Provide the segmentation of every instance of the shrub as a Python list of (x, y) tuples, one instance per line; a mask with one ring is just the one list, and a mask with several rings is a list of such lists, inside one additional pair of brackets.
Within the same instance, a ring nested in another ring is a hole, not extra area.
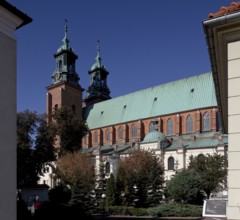
[(156, 207), (148, 209), (148, 215), (160, 217), (200, 217), (202, 214), (202, 206), (185, 204), (184, 205), (177, 203), (165, 203), (167, 204), (162, 204)]

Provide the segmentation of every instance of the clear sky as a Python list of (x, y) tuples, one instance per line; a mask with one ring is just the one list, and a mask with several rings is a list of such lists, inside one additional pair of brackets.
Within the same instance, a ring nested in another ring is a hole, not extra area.
[[(25, 13), (33, 19), (32, 23), (25, 26), (16, 31), (17, 43), (17, 111), (28, 109), (43, 114), (46, 110), (46, 87), (51, 84), (51, 75), (55, 69), (55, 63), (54, 54), (62, 43), (64, 32), (65, 18), (68, 22), (68, 37), (70, 41), (70, 45), (78, 56), (76, 63), (76, 70), (80, 77), (80, 85), (86, 89), (90, 82), (88, 71), (94, 63), (97, 52), (97, 40), (100, 40), (102, 62), (110, 73), (108, 77), (108, 85), (111, 91), (112, 98), (175, 80), (211, 71), (209, 57), (203, 29), (202, 21), (207, 19), (209, 13), (213, 13), (219, 10), (221, 6), (229, 6), (232, 1), (225, 0), (148, 0), (23, 0), (9, 0), (7, 1)], [(84, 91), (83, 98), (87, 95)]]

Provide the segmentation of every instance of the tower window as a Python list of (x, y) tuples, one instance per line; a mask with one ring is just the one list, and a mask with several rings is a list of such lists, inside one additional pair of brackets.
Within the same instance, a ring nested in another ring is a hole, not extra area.
[(54, 109), (55, 110), (59, 109), (58, 108), (58, 104), (55, 104)]
[(62, 72), (62, 60), (59, 61), (59, 67), (58, 65), (59, 72)]

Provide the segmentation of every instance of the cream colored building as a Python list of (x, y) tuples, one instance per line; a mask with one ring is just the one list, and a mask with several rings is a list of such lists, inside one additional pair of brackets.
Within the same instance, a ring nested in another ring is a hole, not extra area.
[(222, 118), (223, 131), (228, 134), (228, 194), (227, 217), (230, 220), (240, 220), (240, 140), (240, 2), (233, 2), (230, 6), (221, 8), (218, 12), (209, 15), (209, 19), (204, 21), (203, 22), (212, 68), (217, 95), (217, 99)]
[(0, 220), (16, 220), (16, 138), (16, 68), (16, 43), (15, 31), (22, 26), (30, 23), (32, 19), (7, 2), (3, 0), (0, 3), (0, 59), (1, 73), (0, 100), (4, 100), (0, 108), (0, 122), (2, 126), (0, 128), (0, 141), (1, 145), (0, 152), (1, 169), (0, 170), (1, 181), (0, 199), (1, 197), (0, 214)]

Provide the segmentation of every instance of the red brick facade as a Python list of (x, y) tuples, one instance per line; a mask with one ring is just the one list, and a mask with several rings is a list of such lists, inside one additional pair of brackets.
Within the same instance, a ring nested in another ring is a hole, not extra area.
[(64, 107), (68, 107), (72, 109), (73, 113), (80, 117), (82, 117), (82, 95), (83, 89), (81, 88), (70, 85), (65, 82), (48, 87), (47, 100), (47, 107), (46, 112), (48, 116), (48, 122), (52, 121), (51, 120), (51, 116), (55, 109), (57, 108)]
[[(82, 143), (84, 148), (88, 148), (98, 146), (117, 144), (129, 142), (142, 141), (147, 133), (149, 133), (150, 129), (150, 125), (153, 120), (157, 120), (158, 122), (157, 126), (159, 131), (163, 133), (167, 136), (172, 136), (168, 134), (167, 122), (170, 118), (173, 123), (173, 135), (185, 134), (187, 133), (186, 124), (186, 120), (189, 115), (191, 115), (193, 124), (192, 131), (191, 133), (199, 133), (207, 131), (213, 131), (213, 132), (218, 130), (216, 116), (218, 109), (215, 107), (211, 108), (204, 109), (191, 111), (175, 114), (156, 117), (152, 118), (148, 118), (136, 121), (132, 121), (127, 123), (121, 124), (117, 124), (112, 126), (95, 129), (91, 130), (88, 135), (84, 138)], [(209, 114), (210, 126), (208, 130), (203, 131), (203, 116), (207, 113)], [(132, 126), (136, 126), (137, 130), (135, 138), (132, 135)], [(107, 134), (108, 130), (110, 133), (108, 141), (107, 139)], [(119, 134), (122, 128), (122, 138)]]

